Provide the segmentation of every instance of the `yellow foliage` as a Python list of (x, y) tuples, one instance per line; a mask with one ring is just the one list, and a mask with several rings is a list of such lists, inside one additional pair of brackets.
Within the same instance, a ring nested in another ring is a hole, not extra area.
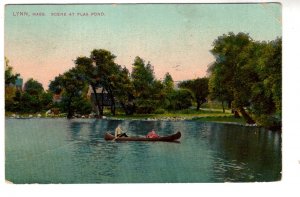
[(16, 87), (12, 86), (8, 86), (6, 87), (5, 88), (5, 101), (13, 101), (13, 99), (15, 96), (16, 91)]

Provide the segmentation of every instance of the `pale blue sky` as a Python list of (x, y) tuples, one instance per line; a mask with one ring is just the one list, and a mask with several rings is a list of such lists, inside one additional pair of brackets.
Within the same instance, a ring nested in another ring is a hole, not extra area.
[[(281, 35), (281, 4), (266, 4), (154, 4), (82, 5), (6, 5), (5, 10), (5, 55), (10, 61), (15, 71), (19, 72), (25, 81), (30, 77), (42, 82), (46, 89), (49, 81), (59, 74), (74, 66), (72, 61), (78, 56), (88, 56), (93, 49), (100, 48), (109, 50), (117, 56), (116, 62), (130, 69), (136, 55), (146, 60), (152, 62), (157, 78), (162, 78), (166, 72), (170, 72), (175, 81), (205, 76), (208, 64), (215, 60), (209, 51), (213, 42), (218, 36), (231, 31), (235, 33), (242, 32), (249, 33), (254, 40), (272, 40)], [(52, 12), (74, 12), (75, 16), (50, 16)], [(105, 16), (76, 16), (79, 13), (103, 12)], [(33, 12), (43, 12), (47, 16), (37, 17), (32, 15)], [(29, 12), (31, 16), (13, 16), (20, 12)], [(181, 65), (177, 68), (173, 68), (177, 65)]]

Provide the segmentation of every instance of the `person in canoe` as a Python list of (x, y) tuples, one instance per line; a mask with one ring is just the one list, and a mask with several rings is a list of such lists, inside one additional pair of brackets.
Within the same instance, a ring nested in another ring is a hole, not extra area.
[(124, 134), (121, 128), (120, 123), (115, 130), (115, 135), (116, 139), (118, 137), (128, 137), (126, 133), (124, 131)]
[(159, 138), (159, 134), (158, 136), (154, 130), (150, 131), (146, 136), (146, 138)]

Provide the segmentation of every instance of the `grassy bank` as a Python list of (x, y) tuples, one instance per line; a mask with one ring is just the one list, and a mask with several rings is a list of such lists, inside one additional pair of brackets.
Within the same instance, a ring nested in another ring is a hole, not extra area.
[(198, 111), (194, 109), (187, 109), (189, 110), (184, 110), (178, 111), (168, 112), (160, 114), (142, 114), (126, 115), (118, 112), (116, 116), (112, 116), (108, 115), (107, 117), (109, 118), (120, 119), (127, 119), (146, 120), (192, 120), (196, 121), (215, 122), (225, 122), (232, 123), (245, 124), (245, 120), (242, 118), (236, 118), (231, 114), (229, 110), (226, 110), (224, 114), (222, 110), (216, 109), (203, 109)]
[(108, 116), (108, 118), (119, 119), (126, 120), (124, 119), (141, 120), (173, 120), (177, 121), (182, 120), (191, 120), (195, 121), (212, 122), (232, 123), (242, 124), (246, 124), (245, 120), (242, 118), (236, 118), (235, 119), (233, 115), (215, 114), (211, 114), (207, 113), (209, 114), (201, 114), (203, 115), (195, 114), (188, 114), (190, 115), (182, 114), (166, 114), (160, 115), (154, 114), (150, 114), (144, 115), (146, 114), (136, 115), (126, 116), (124, 115)]
[[(202, 109), (198, 111), (194, 109), (187, 109), (189, 110), (170, 111), (157, 114), (142, 114), (126, 115), (121, 112), (117, 112), (115, 116), (112, 116), (109, 111), (105, 111), (104, 116), (108, 119), (119, 119), (124, 120), (128, 119), (135, 120), (173, 120), (177, 121), (182, 120), (192, 120), (196, 121), (217, 122), (225, 122), (232, 123), (245, 124), (244, 118), (234, 118), (232, 114), (231, 114), (229, 110), (224, 113), (219, 109)], [(52, 115), (46, 115), (45, 112), (29, 114), (23, 113), (19, 113), (5, 112), (5, 117), (18, 118), (57, 118), (66, 117), (66, 114)], [(89, 116), (78, 116), (82, 118), (86, 118)]]

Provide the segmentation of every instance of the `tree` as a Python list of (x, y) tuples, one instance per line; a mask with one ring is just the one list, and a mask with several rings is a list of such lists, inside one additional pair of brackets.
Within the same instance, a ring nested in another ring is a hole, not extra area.
[(96, 90), (100, 83), (100, 75), (99, 70), (96, 66), (91, 58), (87, 57), (77, 57), (77, 59), (75, 61), (76, 68), (79, 74), (80, 78), (88, 83), (91, 87), (95, 96), (95, 99), (97, 107), (97, 115), (100, 119), (103, 115), (103, 107), (100, 103), (100, 97), (99, 99), (97, 92), (96, 94)]
[(118, 69), (116, 73), (110, 77), (111, 84), (110, 84), (112, 89), (114, 90), (114, 95), (124, 111), (126, 115), (131, 115), (135, 112), (136, 108), (133, 95), (134, 93), (134, 87), (132, 81), (131, 81), (129, 72), (127, 68), (126, 67), (122, 67), (118, 65)]
[(212, 52), (216, 59), (215, 63), (209, 68), (210, 76), (209, 86), (212, 97), (220, 99), (222, 101), (227, 100), (232, 101), (232, 107), (240, 112), (245, 119), (247, 123), (253, 124), (256, 121), (262, 125), (275, 124), (274, 118), (276, 113), (281, 118), (281, 43), (281, 38), (275, 40), (270, 42), (259, 42), (252, 40), (248, 34), (240, 33), (236, 34), (231, 33), (218, 37), (214, 42)]
[(44, 92), (44, 90), (42, 84), (35, 80), (31, 79), (27, 80), (24, 85), (24, 92), (21, 93), (21, 96), (19, 106), (20, 104), (19, 109), (24, 112), (33, 112), (35, 113), (41, 111), (43, 107), (41, 100), (41, 97)]
[(5, 56), (5, 85), (14, 84), (15, 84), (16, 79), (21, 75), (17, 73), (18, 74), (13, 74), (13, 68), (9, 65), (9, 61)]
[(162, 104), (161, 100), (164, 100), (165, 93), (163, 93), (163, 84), (159, 81), (155, 79), (153, 66), (152, 66), (149, 61), (145, 66), (145, 61), (141, 58), (137, 56), (134, 61), (133, 65), (133, 69), (131, 75), (132, 81), (134, 88), (134, 94), (133, 94), (135, 102), (137, 112), (140, 113), (151, 113)]
[[(104, 49), (94, 49), (91, 53), (90, 59), (91, 58), (92, 59), (96, 66), (100, 79), (100, 83), (103, 88), (107, 91), (111, 101), (111, 112), (114, 116), (115, 114), (115, 105), (114, 90), (112, 86), (112, 82), (111, 79), (112, 79), (114, 75), (116, 75), (119, 70), (119, 66), (114, 62), (116, 56), (109, 51)], [(103, 101), (103, 96), (102, 99)]]
[(208, 91), (208, 78), (204, 78), (198, 78), (193, 80), (189, 80), (181, 82), (179, 85), (180, 88), (185, 88), (190, 90), (194, 95), (197, 105), (197, 110), (199, 110), (201, 105), (207, 101)]
[(84, 89), (87, 88), (87, 83), (81, 78), (80, 73), (76, 68), (73, 68), (66, 72), (62, 75), (57, 76), (54, 80), (50, 82), (49, 89), (50, 91), (54, 93), (58, 93), (58, 92), (62, 93), (61, 109), (67, 112), (67, 118), (72, 118), (75, 113), (76, 112), (81, 110), (82, 104), (85, 100), (87, 103), (86, 97), (86, 93), (85, 95)]
[[(227, 79), (224, 82), (228, 91), (229, 91), (229, 95), (233, 95), (233, 107), (239, 110), (245, 119), (247, 123), (251, 124), (256, 123), (244, 108), (250, 105), (249, 100), (249, 93), (251, 90), (252, 85), (256, 82), (258, 78), (257, 74), (251, 65), (253, 59), (252, 57), (256, 55), (256, 49), (254, 46), (252, 39), (248, 34), (240, 33), (236, 35), (233, 33), (229, 33), (228, 35), (224, 35), (219, 37), (214, 41), (213, 46), (212, 53), (216, 58), (216, 63), (211, 71), (215, 74), (223, 74), (222, 78)], [(219, 72), (215, 72), (216, 69)]]
[(222, 104), (223, 113), (225, 113), (225, 109), (224, 102), (227, 102), (228, 108), (231, 109), (231, 104), (233, 100), (233, 96), (230, 85), (228, 82), (228, 77), (230, 78), (230, 74), (227, 78), (227, 76), (223, 74), (224, 72), (221, 65), (219, 67), (218, 63), (214, 63), (209, 67), (208, 72), (210, 74), (208, 83), (209, 95), (210, 99), (215, 100), (215, 99), (221, 102)]
[(42, 109), (45, 110), (51, 109), (51, 108), (53, 104), (53, 93), (52, 93), (48, 91), (47, 92), (43, 92), (40, 97), (40, 101), (42, 106)]
[(262, 125), (271, 129), (281, 129), (281, 97), (282, 93), (281, 89), (282, 73), (282, 40), (283, 39), (279, 38), (275, 40), (270, 42), (262, 42), (256, 43), (260, 48), (260, 57), (257, 57), (256, 70), (258, 74), (259, 79), (257, 83), (252, 86), (252, 90), (250, 110), (254, 115), (258, 123)]
[(164, 77), (163, 82), (163, 83), (165, 90), (167, 93), (172, 91), (174, 88), (174, 82), (172, 76), (171, 77), (170, 73), (167, 72)]
[(113, 83), (115, 83), (114, 81), (121, 72), (121, 67), (114, 62), (116, 56), (109, 51), (102, 49), (94, 49), (91, 53), (90, 57), (78, 57), (75, 61), (76, 66), (81, 74), (81, 76), (92, 88), (93, 92), (95, 96), (96, 104), (98, 108), (98, 116), (101, 117), (103, 116), (103, 107), (102, 105), (104, 97), (98, 98), (96, 91), (97, 87), (101, 86), (108, 94), (110, 98), (111, 104), (111, 111), (114, 116), (115, 114), (115, 91)]
[(193, 95), (193, 94), (190, 90), (186, 89), (180, 89), (178, 90), (174, 90), (168, 94), (169, 103), (167, 107), (168, 109), (173, 110), (179, 110), (186, 109), (192, 106), (192, 102), (194, 98)]
[(33, 113), (40, 112), (44, 110), (46, 110), (50, 108), (52, 103), (52, 94), (44, 91), (42, 84), (35, 80), (31, 79), (29, 79), (24, 85), (24, 91), (22, 91), (18, 90), (15, 95), (14, 100), (15, 102), (14, 111), (18, 112)]
[(151, 65), (149, 61), (146, 66), (145, 63), (145, 61), (141, 58), (137, 56), (134, 61), (131, 76), (135, 89), (135, 96), (138, 97), (145, 98), (143, 97), (148, 97), (150, 92), (149, 91), (151, 85), (153, 84), (154, 80), (154, 73), (152, 65)]
[(11, 112), (15, 111), (15, 103), (16, 105), (15, 96), (17, 91), (16, 87), (12, 86), (8, 86), (6, 87), (5, 88), (5, 110), (7, 111), (11, 111)]
[(5, 56), (5, 110), (8, 111), (15, 111), (16, 106), (17, 104), (14, 98), (17, 91), (17, 90), (15, 86), (10, 86), (11, 84), (15, 84), (16, 80), (19, 76), (19, 74), (13, 74), (13, 68), (9, 65), (9, 61)]
[(24, 84), (24, 91), (29, 94), (32, 95), (39, 95), (43, 93), (44, 92), (44, 88), (43, 88), (42, 84), (35, 80), (31, 78)]

